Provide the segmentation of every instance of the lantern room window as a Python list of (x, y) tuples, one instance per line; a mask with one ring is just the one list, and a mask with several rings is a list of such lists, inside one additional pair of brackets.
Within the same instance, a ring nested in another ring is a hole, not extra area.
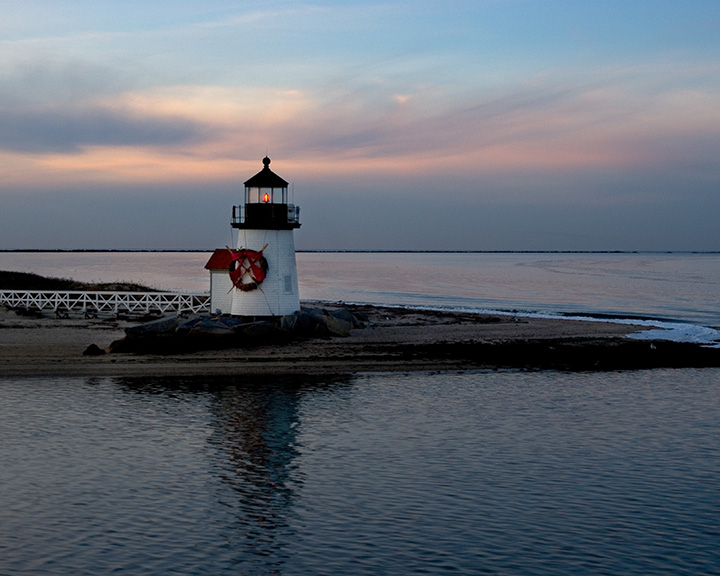
[(287, 188), (258, 188), (253, 187), (245, 189), (245, 203), (258, 204), (287, 204)]

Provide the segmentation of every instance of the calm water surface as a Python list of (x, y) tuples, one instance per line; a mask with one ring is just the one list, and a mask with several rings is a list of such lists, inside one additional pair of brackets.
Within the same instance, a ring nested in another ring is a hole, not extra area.
[(54, 574), (279, 574), (283, 575), (474, 574), (720, 574), (720, 369), (573, 374), (553, 372), (484, 372), (429, 374), (373, 374), (331, 379), (246, 381), (227, 379), (0, 379), (0, 575)]
[[(706, 326), (720, 327), (720, 254), (664, 254), (634, 253), (602, 254), (563, 253), (298, 253), (297, 258), (301, 299), (434, 307), (457, 307), (471, 309), (569, 314), (605, 314), (675, 320)], [(165, 290), (184, 292), (209, 292), (209, 275), (204, 266), (210, 255), (206, 252), (155, 253), (131, 252), (103, 253), (24, 253), (0, 252), (0, 270), (18, 270), (96, 282), (131, 281)]]
[[(0, 576), (117, 574), (124, 575), (187, 574), (279, 575), (516, 574), (720, 574), (720, 369), (571, 374), (555, 372), (492, 372), (358, 375), (331, 379), (286, 380), (114, 378), (0, 379)], [(299, 253), (298, 266), (302, 299), (559, 313), (599, 313), (673, 319), (702, 326), (720, 326), (720, 254), (327, 254)], [(0, 253), (0, 269), (29, 271), (87, 281), (132, 281), (179, 292), (207, 292), (206, 253)]]

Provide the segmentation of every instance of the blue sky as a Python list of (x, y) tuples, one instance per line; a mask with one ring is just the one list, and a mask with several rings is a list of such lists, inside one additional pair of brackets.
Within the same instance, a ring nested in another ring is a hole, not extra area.
[(644, 250), (720, 250), (720, 2), (511, 0), (379, 2), (98, 1), (36, 2), (3, 1), (0, 37), (0, 248), (210, 249), (229, 243), (231, 205), (241, 201), (242, 182), (259, 170), (266, 152), (273, 160), (272, 168), (290, 182), (303, 224), (295, 239), (299, 249)]

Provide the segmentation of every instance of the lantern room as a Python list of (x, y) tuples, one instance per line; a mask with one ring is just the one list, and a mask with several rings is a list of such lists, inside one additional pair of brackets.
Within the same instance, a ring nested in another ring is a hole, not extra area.
[(263, 160), (263, 169), (245, 182), (244, 204), (233, 207), (232, 227), (242, 229), (293, 229), (299, 227), (299, 207), (288, 203), (288, 182), (273, 172), (269, 167), (271, 160), (266, 156)]

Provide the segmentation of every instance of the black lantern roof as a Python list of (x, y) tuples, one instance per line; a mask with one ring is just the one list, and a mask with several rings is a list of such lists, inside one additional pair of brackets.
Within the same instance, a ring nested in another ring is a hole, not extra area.
[(243, 183), (246, 188), (288, 188), (289, 183), (268, 168), (271, 161), (267, 156), (262, 160), (264, 167), (262, 170)]

